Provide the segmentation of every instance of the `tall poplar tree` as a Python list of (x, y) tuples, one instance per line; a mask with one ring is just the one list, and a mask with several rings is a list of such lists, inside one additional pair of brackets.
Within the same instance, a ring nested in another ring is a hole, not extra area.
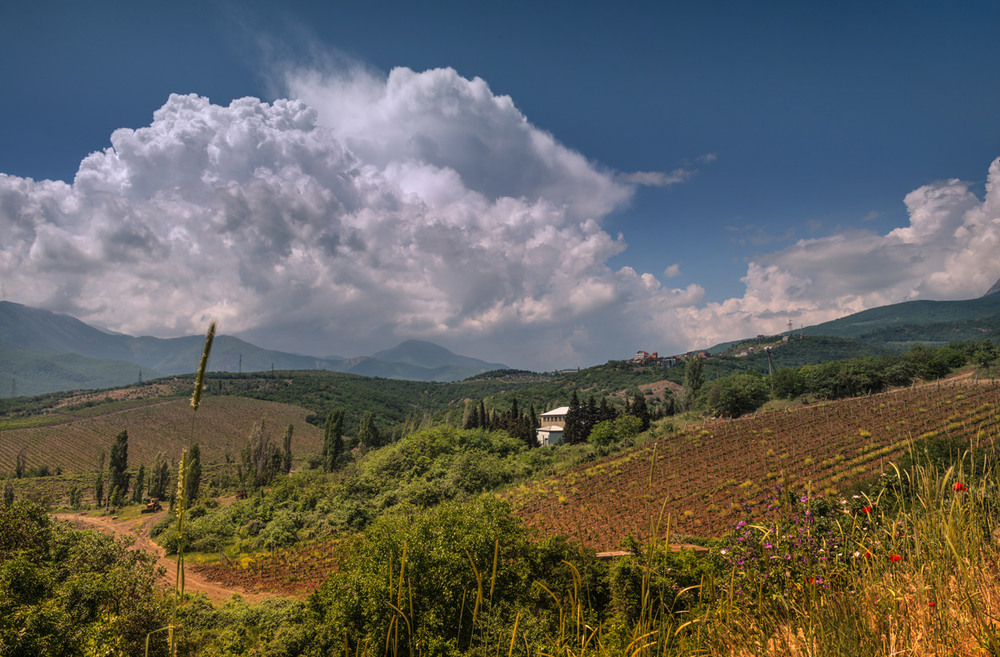
[(124, 499), (127, 492), (129, 475), (127, 471), (128, 463), (128, 437), (127, 430), (122, 430), (116, 437), (110, 451), (109, 464), (109, 504), (118, 505)]
[(339, 466), (344, 448), (343, 435), (343, 425), (345, 413), (344, 409), (335, 409), (328, 414), (324, 426), (324, 436), (322, 456), (324, 472), (331, 472)]

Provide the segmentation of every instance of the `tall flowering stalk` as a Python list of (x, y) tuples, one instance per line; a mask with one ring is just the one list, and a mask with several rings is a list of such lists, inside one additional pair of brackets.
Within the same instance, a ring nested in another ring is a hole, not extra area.
[(198, 410), (200, 403), (206, 369), (215, 335), (216, 331), (216, 321), (213, 320), (210, 324), (206, 337), (197, 375), (194, 391), (190, 402), (194, 412)]
[[(177, 648), (175, 634), (177, 610), (184, 596), (185, 573), (184, 566), (184, 523), (187, 503), (188, 479), (190, 471), (188, 449), (182, 451), (178, 474), (176, 498), (176, 519), (177, 541), (176, 593), (171, 622), (167, 629), (170, 654), (177, 655)], [(216, 331), (216, 321), (210, 323), (201, 357), (191, 401), (193, 411), (190, 437), (193, 442), (196, 413), (200, 405), (205, 373)]]
[(176, 507), (177, 549), (178, 553), (176, 571), (176, 596), (173, 608), (172, 618), (168, 633), (168, 639), (170, 646), (170, 655), (176, 655), (177, 649), (174, 633), (176, 625), (177, 608), (184, 595), (184, 580), (185, 576), (184, 565), (184, 522), (186, 507), (186, 500), (188, 465), (188, 452), (185, 448), (182, 453), (178, 474), (178, 481), (176, 497)]

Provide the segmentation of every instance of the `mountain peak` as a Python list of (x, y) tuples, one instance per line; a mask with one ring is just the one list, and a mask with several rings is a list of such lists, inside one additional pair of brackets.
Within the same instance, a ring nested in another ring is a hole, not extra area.
[(428, 368), (435, 368), (452, 365), (477, 368), (481, 371), (506, 368), (502, 364), (490, 363), (474, 358), (457, 355), (446, 348), (436, 344), (420, 340), (411, 339), (405, 341), (393, 348), (377, 352), (372, 355), (373, 359), (387, 362), (402, 363)]

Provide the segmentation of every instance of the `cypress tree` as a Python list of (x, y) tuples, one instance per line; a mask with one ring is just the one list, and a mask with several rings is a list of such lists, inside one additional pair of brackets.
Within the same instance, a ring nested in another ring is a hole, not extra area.
[(114, 506), (119, 506), (126, 498), (130, 476), (127, 470), (128, 464), (128, 435), (126, 430), (122, 430), (116, 437), (112, 445), (109, 460), (109, 480), (108, 484), (109, 492), (107, 503)]
[(141, 464), (139, 468), (135, 483), (133, 488), (132, 501), (136, 503), (141, 503), (143, 498), (142, 497), (145, 485), (145, 472), (144, 465)]
[(582, 409), (575, 389), (572, 394), (566, 418), (563, 434), (566, 443), (573, 444), (583, 441), (582, 432)]
[(693, 407), (695, 401), (698, 393), (704, 384), (703, 364), (700, 356), (696, 355), (689, 358), (685, 364), (684, 385), (684, 400), (685, 406), (689, 408)]
[(637, 391), (634, 396), (631, 411), (633, 415), (639, 418), (642, 423), (642, 430), (644, 431), (648, 430), (651, 422), (650, 416), (644, 396)]
[(283, 438), (283, 451), (282, 470), (285, 474), (289, 474), (292, 466), (292, 457), (291, 446), (294, 429), (293, 423), (289, 423), (286, 428)]
[(379, 446), (380, 442), (380, 438), (378, 430), (374, 422), (374, 417), (372, 411), (366, 411), (362, 416), (359, 426), (357, 437), (360, 444), (367, 448), (374, 448)]
[(325, 472), (331, 472), (339, 466), (344, 447), (343, 438), (343, 425), (345, 414), (344, 409), (336, 409), (328, 414), (324, 427), (323, 458), (323, 467)]
[(198, 443), (194, 443), (190, 448), (188, 452), (187, 477), (186, 486), (186, 503), (189, 504), (193, 503), (199, 495), (200, 489), (200, 481), (202, 472), (202, 468), (200, 462), (200, 448)]

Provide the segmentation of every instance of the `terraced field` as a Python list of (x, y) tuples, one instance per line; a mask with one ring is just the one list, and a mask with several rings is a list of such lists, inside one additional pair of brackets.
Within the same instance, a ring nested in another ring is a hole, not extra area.
[(47, 466), (52, 470), (59, 468), (66, 474), (95, 470), (98, 453), (109, 450), (115, 436), (123, 429), (129, 433), (129, 463), (151, 465), (159, 451), (175, 459), (193, 441), (199, 442), (203, 463), (225, 462), (227, 453), (236, 460), (252, 426), (263, 417), (270, 432), (279, 445), (285, 427), (290, 423), (294, 426), (292, 452), (298, 457), (317, 452), (321, 449), (322, 431), (304, 421), (309, 412), (296, 406), (241, 397), (214, 396), (204, 400), (195, 418), (187, 398), (127, 399), (75, 410), (65, 410), (47, 415), (0, 423), (0, 472), (13, 472), (17, 455), (23, 452), (27, 468)]
[(898, 461), (918, 438), (941, 436), (967, 441), (993, 442), (1000, 431), (1000, 385), (993, 383), (955, 382), (898, 390), (887, 393), (726, 421), (712, 421), (674, 433), (666, 433), (633, 451), (518, 487), (507, 495), (526, 522), (543, 534), (562, 534), (599, 549), (614, 549), (630, 534), (642, 539), (661, 518), (664, 527), (669, 516), (672, 533), (715, 537), (728, 530), (742, 504), (758, 502), (778, 484), (819, 495), (841, 495), (860, 481), (879, 476), (894, 461)]

